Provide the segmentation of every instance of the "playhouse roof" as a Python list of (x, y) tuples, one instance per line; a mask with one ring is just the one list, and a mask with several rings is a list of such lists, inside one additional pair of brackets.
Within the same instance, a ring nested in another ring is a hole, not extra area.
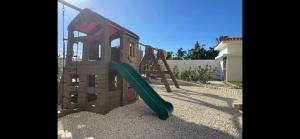
[(119, 31), (123, 30), (129, 35), (137, 39), (139, 39), (139, 36), (127, 29), (108, 19), (94, 12), (89, 9), (86, 8), (82, 10), (81, 11), (71, 22), (68, 27), (69, 30), (79, 31), (80, 32), (92, 35), (100, 36), (103, 35), (103, 26), (102, 24), (104, 20), (108, 21), (110, 25), (109, 30), (110, 37), (114, 37), (118, 32)]

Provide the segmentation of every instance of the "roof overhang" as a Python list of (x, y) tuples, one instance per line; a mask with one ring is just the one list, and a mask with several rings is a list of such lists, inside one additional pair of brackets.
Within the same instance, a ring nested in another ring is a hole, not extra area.
[(225, 45), (223, 41), (217, 45), (214, 49), (215, 50), (219, 51), (223, 49), (224, 49)]
[(219, 55), (216, 57), (214, 58), (217, 60), (222, 59), (224, 57), (228, 56), (228, 54), (222, 54), (224, 55)]
[(219, 51), (220, 51), (224, 49), (229, 46), (242, 46), (242, 40), (228, 40), (226, 41), (222, 41), (213, 49)]

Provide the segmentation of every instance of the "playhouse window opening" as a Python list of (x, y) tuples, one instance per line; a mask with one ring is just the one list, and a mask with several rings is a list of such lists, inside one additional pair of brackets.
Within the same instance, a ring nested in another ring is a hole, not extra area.
[(112, 48), (113, 47), (118, 47), (116, 48), (120, 47), (120, 38), (115, 38), (117, 39), (112, 40), (110, 44)]
[(153, 52), (155, 57), (157, 57), (157, 51), (155, 51)]
[(69, 102), (72, 104), (74, 104), (78, 103), (78, 92), (76, 91), (70, 91), (69, 96), (70, 100), (69, 98)]
[(132, 42), (130, 42), (129, 46), (130, 56), (133, 56), (131, 57), (135, 56), (134, 51), (135, 51), (134, 48), (134, 43)]
[(114, 80), (113, 81), (114, 87), (118, 87), (118, 79), (116, 74), (114, 77)]
[(83, 44), (80, 42), (76, 42), (78, 43), (74, 43), (73, 46), (73, 54), (72, 59), (73, 63), (75, 61), (82, 61), (83, 48)]
[(79, 76), (80, 75), (71, 75), (71, 86), (78, 86), (80, 81)]
[(87, 36), (87, 34), (82, 32), (76, 32), (76, 37), (80, 37)]
[(98, 60), (101, 60), (101, 51), (102, 47), (100, 43), (98, 46)]
[(109, 89), (110, 91), (115, 90), (121, 89), (118, 87), (120, 87), (119, 84), (119, 78), (117, 73), (113, 71), (110, 71), (109, 74)]
[(103, 45), (94, 43), (90, 45), (89, 48), (89, 59), (87, 60), (92, 61), (97, 61), (101, 60), (101, 56), (102, 46)]
[(88, 75), (88, 86), (91, 87), (96, 87), (96, 75), (94, 74), (92, 75)]

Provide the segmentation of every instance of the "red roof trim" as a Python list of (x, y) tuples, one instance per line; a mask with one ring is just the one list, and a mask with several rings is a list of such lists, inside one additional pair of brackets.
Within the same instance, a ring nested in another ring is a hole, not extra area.
[(242, 37), (227, 37), (229, 38), (224, 38), (223, 41), (229, 41), (238, 40), (242, 40)]

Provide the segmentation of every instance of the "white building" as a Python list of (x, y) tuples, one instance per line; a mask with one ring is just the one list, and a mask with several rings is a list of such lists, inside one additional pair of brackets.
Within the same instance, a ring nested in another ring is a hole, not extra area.
[(224, 39), (214, 48), (214, 49), (219, 51), (219, 55), (214, 59), (216, 59), (220, 60), (221, 68), (221, 79), (229, 81), (242, 81), (242, 37), (229, 37)]

